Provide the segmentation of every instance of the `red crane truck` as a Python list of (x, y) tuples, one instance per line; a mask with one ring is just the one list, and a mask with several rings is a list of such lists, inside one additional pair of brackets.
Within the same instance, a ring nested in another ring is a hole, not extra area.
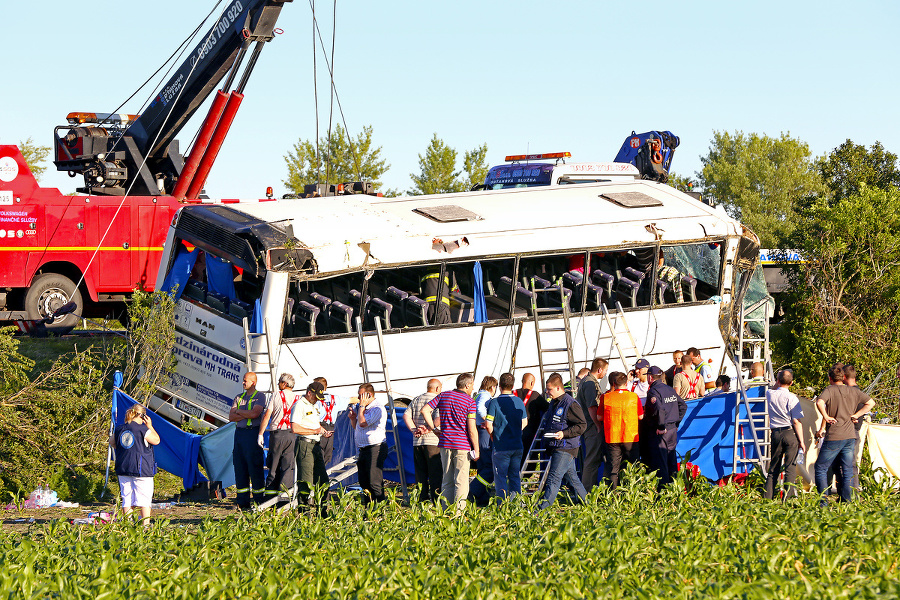
[[(198, 202), (203, 186), (242, 100), (244, 88), (263, 47), (278, 32), (274, 27), (283, 5), (293, 0), (233, 0), (141, 115), (94, 113), (69, 113), (66, 125), (56, 127), (53, 140), (54, 165), (73, 177), (82, 176), (84, 184), (75, 195), (65, 195), (55, 188), (40, 187), (16, 145), (0, 145), (0, 320), (44, 319), (72, 300), (78, 306), (71, 314), (57, 319), (48, 328), (69, 328), (76, 322), (86, 303), (121, 301), (136, 289), (152, 290), (169, 224), (182, 202)], [(188, 157), (182, 155), (175, 137), (204, 101), (214, 92), (214, 100)]]

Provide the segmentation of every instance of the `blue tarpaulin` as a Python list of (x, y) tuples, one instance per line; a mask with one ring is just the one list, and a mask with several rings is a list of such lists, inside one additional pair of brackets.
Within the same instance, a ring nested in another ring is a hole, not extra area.
[[(326, 466), (330, 467), (356, 455), (358, 452), (350, 422), (348, 412), (342, 412), (335, 420), (334, 445), (332, 459)], [(395, 410), (398, 423), (405, 473), (406, 482), (409, 486), (415, 483), (415, 475), (413, 457), (412, 432), (402, 424), (402, 416), (407, 407), (397, 406)], [(384, 465), (384, 469), (396, 468), (397, 464), (394, 452), (389, 452)], [(391, 420), (388, 420), (386, 429), (388, 446), (392, 447), (394, 443)], [(384, 478), (391, 481), (399, 482), (399, 472), (385, 472)], [(352, 485), (357, 483), (358, 479), (355, 475), (344, 480), (343, 485)]]
[[(738, 401), (738, 391), (729, 393), (709, 395), (702, 398), (687, 401), (688, 410), (679, 427), (679, 439), (676, 450), (680, 460), (690, 451), (690, 462), (698, 466), (702, 475), (713, 480), (718, 480), (734, 472), (735, 408)], [(765, 395), (766, 386), (754, 386), (747, 389), (748, 398), (758, 398)], [(754, 456), (752, 444), (744, 444), (750, 456)], [(741, 403), (740, 409), (742, 418), (746, 418), (746, 407)], [(744, 431), (742, 438), (751, 438), (751, 431)], [(762, 402), (758, 408), (762, 411)]]
[(229, 423), (203, 436), (200, 442), (200, 453), (205, 470), (212, 481), (221, 481), (223, 488), (227, 488), (235, 484), (233, 457), (235, 423)]
[[(206, 480), (200, 472), (198, 466), (198, 459), (201, 436), (184, 431), (152, 411), (148, 410), (154, 428), (158, 433), (161, 439), (161, 443), (154, 447), (154, 455), (158, 467), (182, 478), (185, 489), (189, 489), (199, 482)], [(116, 426), (123, 424), (127, 410), (138, 403), (124, 392), (117, 388), (113, 392), (113, 401), (116, 405), (114, 422)]]
[(475, 261), (473, 269), (474, 289), (474, 321), (477, 323), (484, 323), (488, 320), (487, 316), (486, 299), (485, 301), (482, 267), (479, 261)]
[(208, 291), (224, 296), (232, 300), (236, 299), (234, 280), (234, 276), (231, 263), (207, 253), (205, 257), (206, 261), (206, 268)]
[(174, 289), (173, 298), (177, 301), (180, 297), (188, 280), (194, 265), (199, 254), (200, 250), (196, 248), (192, 251), (188, 251), (182, 244), (177, 253), (172, 266), (163, 283), (162, 290), (168, 293)]

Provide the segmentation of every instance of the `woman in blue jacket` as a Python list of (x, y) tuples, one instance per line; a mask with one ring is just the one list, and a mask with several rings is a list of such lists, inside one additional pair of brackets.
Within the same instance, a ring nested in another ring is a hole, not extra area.
[(115, 449), (115, 471), (119, 481), (123, 514), (129, 515), (135, 506), (140, 508), (142, 520), (145, 526), (149, 526), (150, 509), (154, 486), (153, 477), (157, 470), (152, 446), (160, 444), (160, 437), (154, 429), (144, 406), (137, 404), (128, 410), (125, 417), (125, 423), (116, 428), (111, 443)]

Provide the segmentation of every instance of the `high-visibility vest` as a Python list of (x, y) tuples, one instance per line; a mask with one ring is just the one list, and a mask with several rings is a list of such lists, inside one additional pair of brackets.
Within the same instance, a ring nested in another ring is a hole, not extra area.
[[(422, 277), (420, 282), (422, 286), (423, 294), (429, 294), (424, 297), (424, 300), (429, 303), (437, 301), (440, 273), (435, 271)], [(445, 273), (444, 280), (444, 284), (441, 295), (441, 301), (449, 306), (450, 302), (449, 294), (450, 292), (450, 282), (449, 275)]]

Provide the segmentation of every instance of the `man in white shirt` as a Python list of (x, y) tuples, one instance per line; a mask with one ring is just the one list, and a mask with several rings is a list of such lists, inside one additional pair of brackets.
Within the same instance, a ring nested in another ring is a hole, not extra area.
[(385, 500), (383, 481), (383, 469), (388, 450), (386, 439), (387, 404), (386, 399), (376, 399), (373, 385), (366, 383), (359, 387), (359, 404), (350, 407), (349, 417), (359, 451), (357, 465), (360, 488), (364, 489), (363, 504)]
[(773, 499), (778, 478), (783, 468), (785, 472), (784, 487), (784, 500), (796, 495), (796, 461), (799, 451), (805, 452), (806, 448), (803, 439), (801, 424), (803, 413), (798, 397), (788, 389), (793, 382), (793, 373), (789, 370), (783, 370), (778, 373), (775, 387), (766, 391), (766, 395), (770, 419), (771, 443), (771, 457), (766, 482), (765, 499)]
[(260, 424), (258, 435), (258, 445), (264, 448), (264, 432), (269, 431), (267, 462), (268, 474), (266, 481), (266, 497), (271, 498), (283, 491), (292, 488), (294, 484), (296, 435), (292, 432), (291, 416), (294, 405), (301, 399), (301, 395), (292, 391), (295, 384), (294, 376), (284, 372), (278, 379), (278, 391), (271, 395)]

